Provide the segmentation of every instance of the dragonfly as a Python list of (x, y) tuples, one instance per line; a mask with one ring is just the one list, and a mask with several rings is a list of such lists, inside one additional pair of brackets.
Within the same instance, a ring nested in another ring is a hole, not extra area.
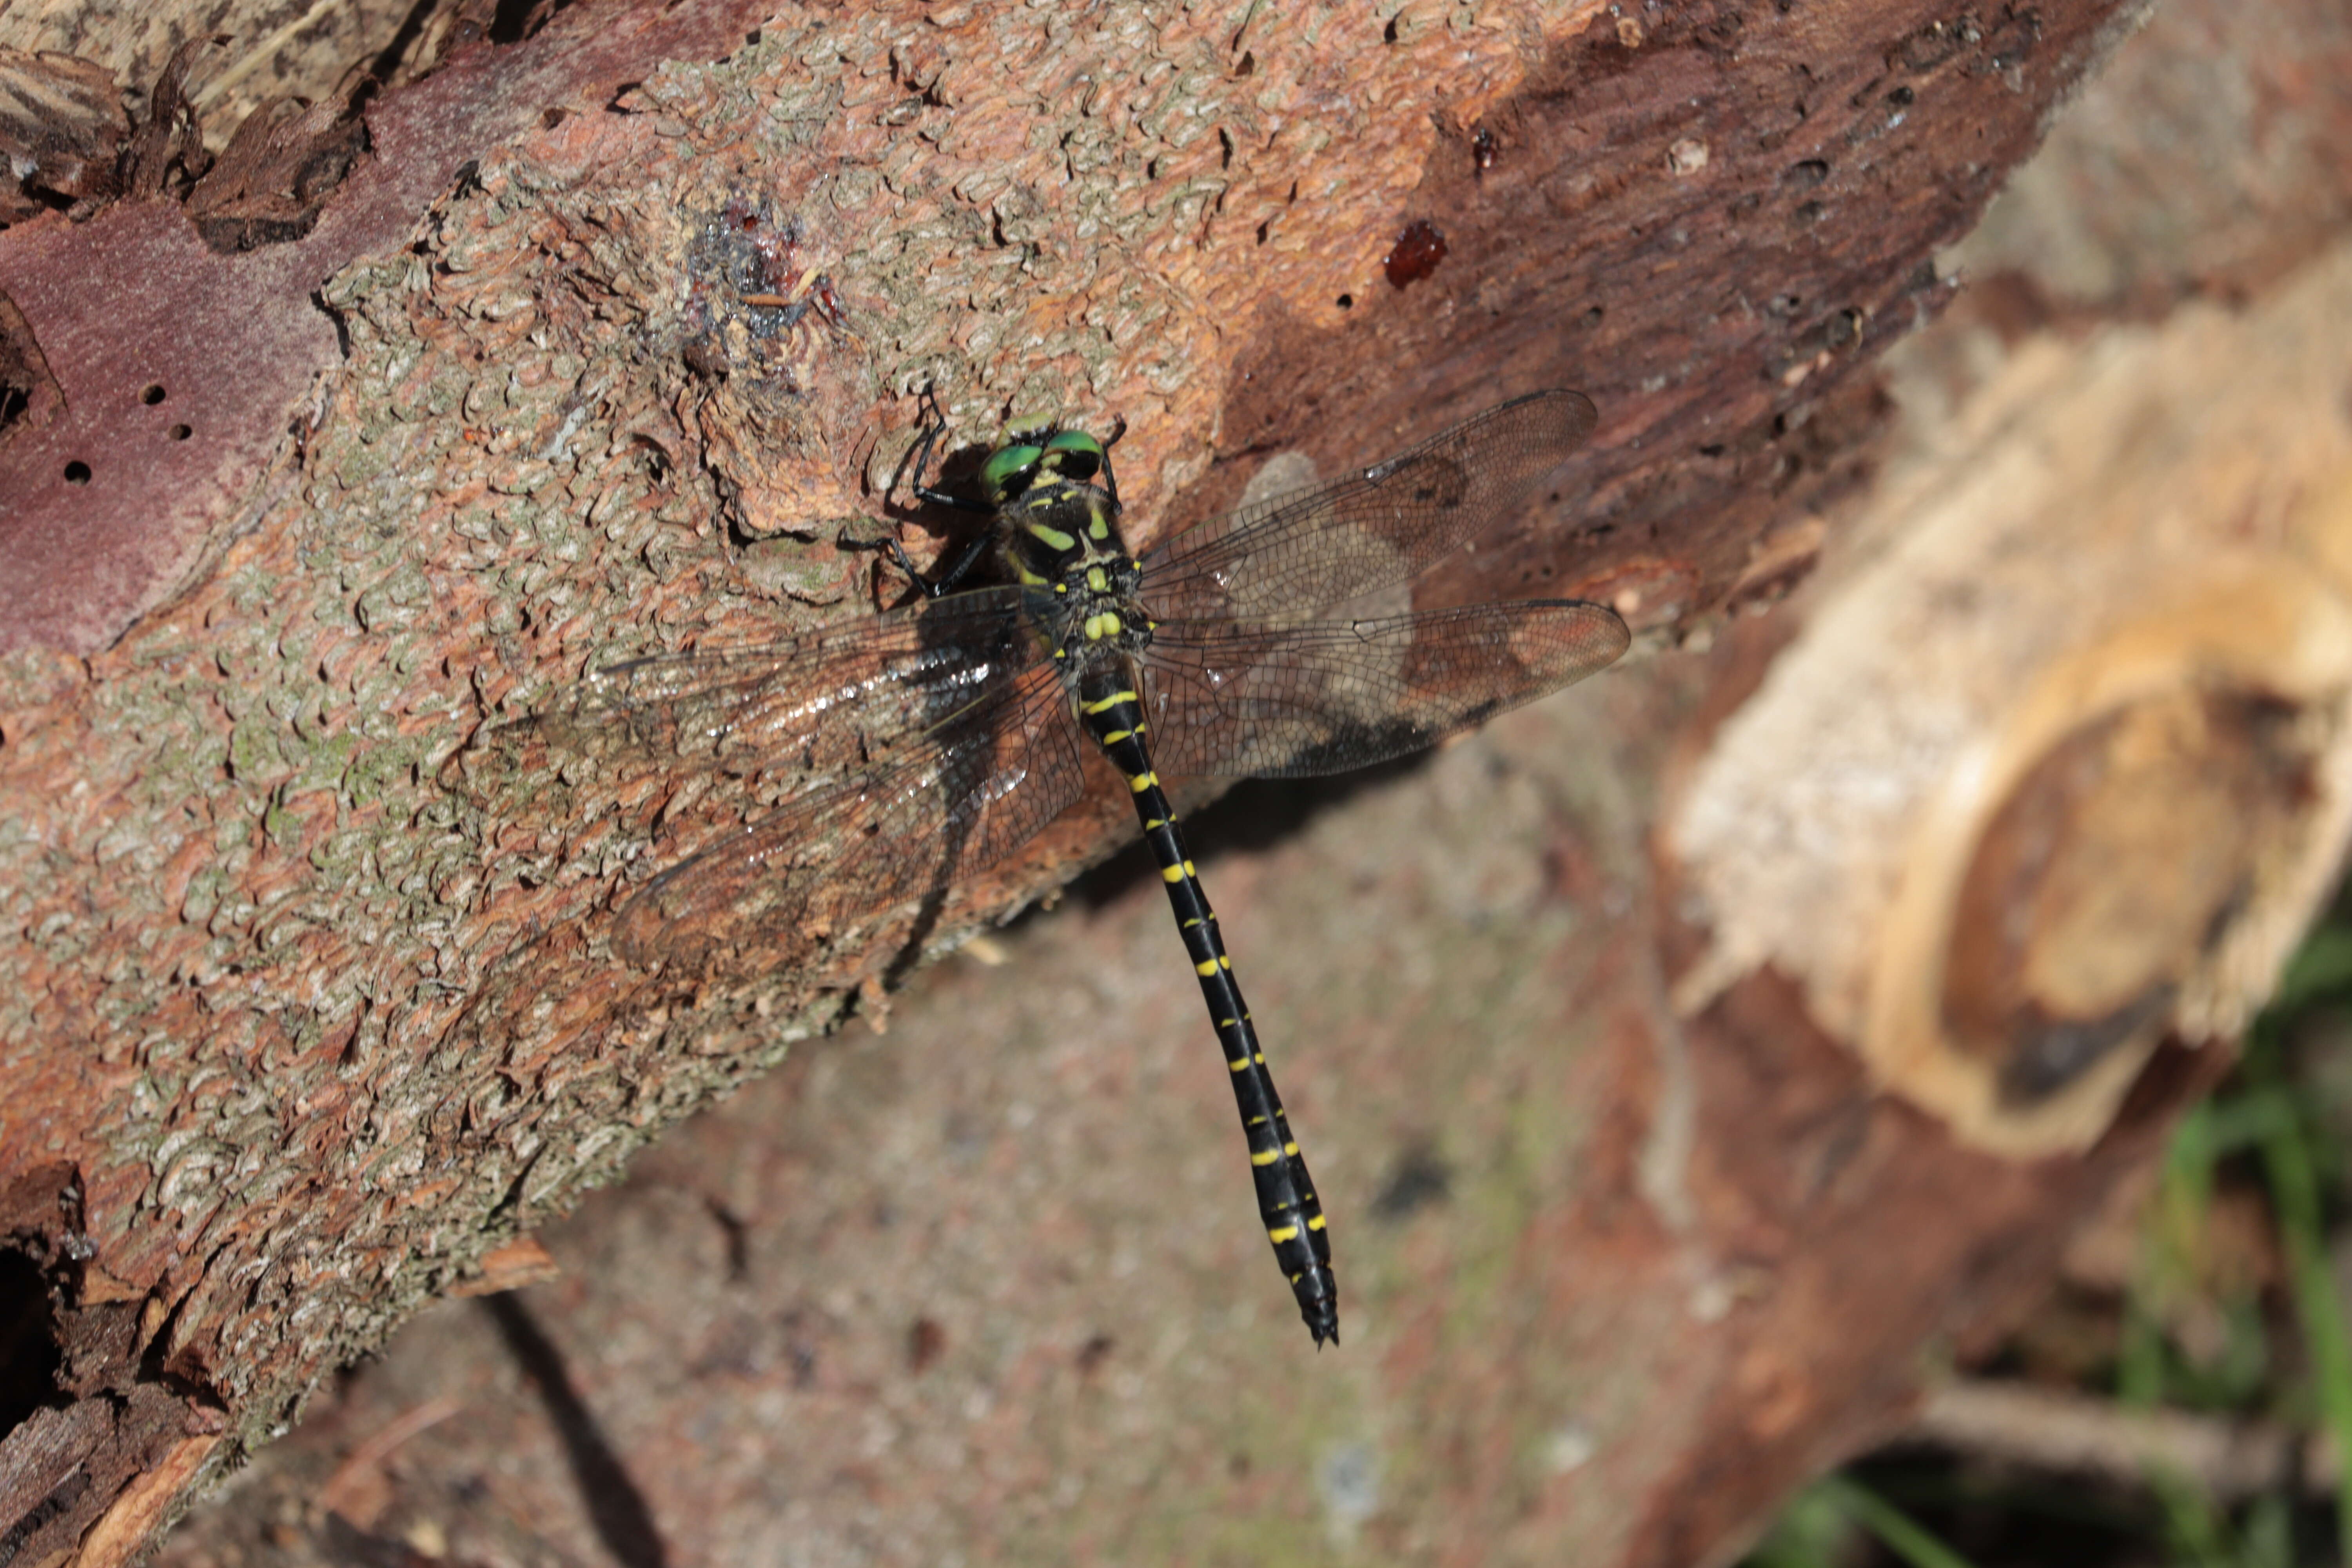
[(842, 542), (887, 552), (920, 593), (898, 607), (757, 645), (646, 657), (600, 670), (512, 730), (591, 757), (635, 756), (744, 780), (747, 825), (653, 877), (615, 915), (614, 949), (631, 963), (709, 971), (789, 963), (862, 921), (941, 893), (1030, 841), (1087, 793), (1086, 752), (1107, 756), (1130, 795), (1212, 1020), (1242, 1121), (1261, 1222), (1316, 1346), (1339, 1340), (1339, 1300), (1326, 1218), (1161, 776), (1300, 778), (1360, 768), (1419, 750), (1612, 665), (1630, 644), (1624, 621), (1595, 602), (1543, 598), (1416, 610), (1412, 585), (1466, 544), (1509, 520), (1595, 426), (1595, 405), (1580, 393), (1556, 389), (1516, 397), (1383, 462), (1201, 522), (1138, 556), (1128, 550), (1109, 438), (1049, 419), (1008, 424), (977, 472), (977, 495), (922, 479), (948, 423), (932, 396), (913, 461), (914, 492), (926, 502), (986, 516), (990, 525), (944, 569), (927, 578), (895, 541)]

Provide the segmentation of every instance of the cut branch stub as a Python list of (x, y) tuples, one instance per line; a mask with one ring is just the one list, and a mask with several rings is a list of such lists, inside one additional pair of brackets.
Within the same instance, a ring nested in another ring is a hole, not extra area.
[(1835, 587), (1716, 744), (1670, 822), (1682, 872), (1700, 889), (1712, 947), (1682, 981), (1685, 1011), (1765, 965), (1799, 981), (1820, 1026), (1860, 1053), (1881, 1082), (1944, 1119), (1962, 1142), (2021, 1157), (2086, 1148), (2103, 1135), (2159, 1040), (2228, 1041), (2242, 1029), (2330, 888), (2352, 830), (2352, 435), (2330, 323), (2352, 308), (2352, 274), (2339, 258), (2313, 268), (2243, 319), (2190, 307), (2162, 332), (2117, 345), (2057, 381), (2029, 353), (1981, 395), (1989, 408), (2032, 409), (1968, 450), (1889, 476), (1885, 494), (1900, 543)]

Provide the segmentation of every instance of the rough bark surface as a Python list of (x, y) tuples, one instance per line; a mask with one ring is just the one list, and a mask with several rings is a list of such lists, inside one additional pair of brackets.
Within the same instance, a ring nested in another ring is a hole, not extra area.
[[(906, 954), (906, 919), (756, 983), (634, 970), (609, 950), (615, 894), (741, 818), (743, 802), (533, 775), (486, 800), (442, 781), (477, 726), (624, 654), (864, 613), (873, 583), (831, 537), (875, 510), (932, 378), (971, 442), (1011, 410), (1118, 416), (1136, 544), (1226, 505), (1276, 452), (1335, 472), (1517, 389), (1578, 384), (1603, 408), (1601, 431), (1519, 531), (1464, 560), (1442, 594), (1572, 593), (1613, 603), (1656, 649), (1801, 578), (1884, 413), (1867, 361), (1946, 300), (1931, 257), (1965, 230), (2128, 12), (2098, 4), (1972, 15), (1863, 0), (1614, 16), (1593, 6), (1033, 16), (904, 7), (768, 16), (678, 6), (656, 37), (584, 7), (369, 108), (370, 153), (301, 238), (218, 264), (253, 339), (325, 322), (332, 350), (213, 413), (245, 433), (186, 472), (125, 462), (141, 495), (62, 496), (65, 421), (148, 418), (142, 370), (112, 348), (98, 235), (139, 233), (193, 262), (202, 243), (154, 201), (0, 234), (9, 329), (59, 394), (5, 434), (0, 461), (33, 463), (0, 536), (87, 541), (8, 601), (0, 668), (2, 1181), (65, 1347), (44, 1409), (5, 1438), (20, 1552), (134, 1540), (191, 1479), (254, 1447), (318, 1384), (681, 1117), (765, 1069)], [(644, 1242), (571, 1259), (577, 1319), (556, 1331), (511, 1302), (475, 1324), (477, 1399), (524, 1373), (546, 1394), (562, 1440), (481, 1429), (527, 1487), (591, 1479), (583, 1531), (628, 1560), (756, 1555), (810, 1542), (887, 1555), (1267, 1556), (1270, 1543), (1664, 1564), (1719, 1556), (1805, 1468), (1890, 1419), (1927, 1340), (1997, 1320), (2214, 1058), (2159, 1056), (2138, 1110), (2091, 1154), (2019, 1163), (1953, 1148), (1923, 1112), (1885, 1100), (1790, 978), (1735, 974), (1684, 1014), (1675, 988), (1703, 946), (1648, 804), (1757, 678), (1769, 647), (1739, 637), (1717, 659), (1620, 680), (1439, 760), (1444, 812), (1376, 793), (1213, 885), (1331, 1193), (1361, 1324), (1344, 1352), (1306, 1365), (1238, 1201), (1223, 1091), (1149, 886), (1024, 937), (1017, 984), (946, 970), (885, 1042), (828, 1048), (720, 1114), (742, 1164), (632, 1187)], [(281, 1542), (334, 1543), (394, 1516), (374, 1469), (449, 1394), (339, 1411), (356, 1450)], [(1102, 798), (931, 915), (938, 943), (1062, 881), (1119, 831), (1126, 803)], [(600, 1427), (572, 1373), (586, 1343), (698, 1391)], [(303, 252), (394, 177), (421, 183), (397, 237)], [(739, 1453), (656, 1495), (635, 1455)], [(790, 1426), (805, 1458), (697, 1436), (715, 1411), (725, 1430)], [(466, 81), (478, 119), (421, 108)], [(436, 1470), (461, 1500), (485, 1460)], [(587, 1296), (605, 1278), (678, 1291)], [(233, 314), (205, 352), (241, 352)]]

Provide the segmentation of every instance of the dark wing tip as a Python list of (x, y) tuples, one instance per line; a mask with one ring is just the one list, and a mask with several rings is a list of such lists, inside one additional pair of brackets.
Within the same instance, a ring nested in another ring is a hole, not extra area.
[(1625, 652), (1631, 647), (1632, 630), (1621, 615), (1610, 605), (1593, 599), (1551, 597), (1506, 601), (1509, 605), (1524, 610), (1557, 610), (1576, 612), (1576, 621), (1601, 642), (1614, 647), (1613, 658)]
[(1549, 405), (1558, 426), (1550, 434), (1552, 449), (1564, 453), (1584, 443), (1598, 424), (1598, 409), (1591, 398), (1582, 392), (1557, 387), (1529, 394), (1502, 405), (1497, 413), (1532, 404)]

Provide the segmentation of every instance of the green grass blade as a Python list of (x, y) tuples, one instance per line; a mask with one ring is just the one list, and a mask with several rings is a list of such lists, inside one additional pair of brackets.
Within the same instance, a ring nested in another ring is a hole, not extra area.
[(2352, 1470), (2344, 1458), (2352, 1455), (2352, 1346), (2347, 1346), (2343, 1310), (2329, 1270), (2318, 1179), (2312, 1152), (2299, 1119), (2289, 1118), (2270, 1129), (2260, 1144), (2292, 1279), (2298, 1321), (2313, 1370), (2322, 1424), (2333, 1438), (2337, 1455), (2336, 1507), (2340, 1561), (2352, 1564)]
[(1969, 1561), (1875, 1492), (1842, 1473), (1823, 1479), (1813, 1489), (1815, 1494), (1825, 1498), (1912, 1568), (1972, 1568)]

